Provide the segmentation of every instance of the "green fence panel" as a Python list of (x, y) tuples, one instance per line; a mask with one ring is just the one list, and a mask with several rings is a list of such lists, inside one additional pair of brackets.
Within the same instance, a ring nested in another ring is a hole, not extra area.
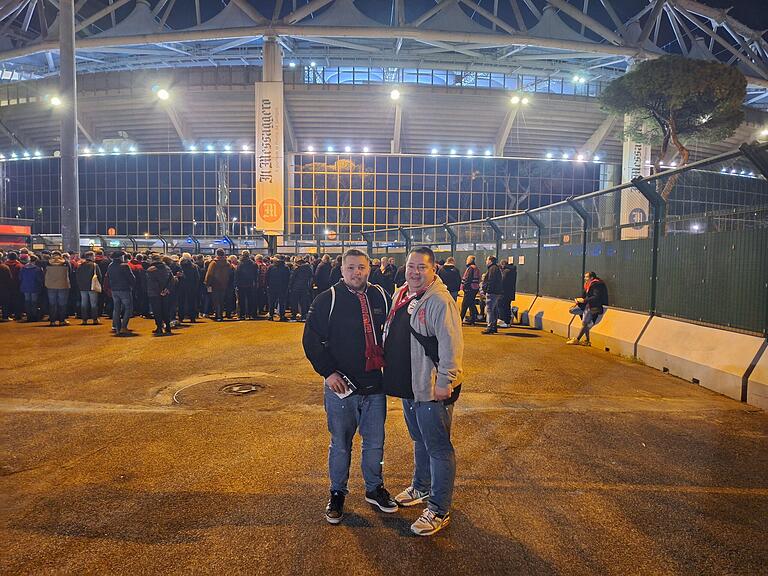
[(628, 240), (620, 240), (598, 243), (588, 243), (586, 255), (586, 271), (593, 271), (604, 280), (608, 289), (610, 306), (632, 310), (646, 312), (650, 310), (651, 302), (652, 246), (651, 238), (639, 238)]
[(765, 333), (768, 315), (768, 229), (748, 229), (741, 230), (692, 234), (668, 234), (660, 238), (657, 311), (660, 315), (674, 317), (746, 331)]
[(512, 258), (517, 268), (517, 283), (516, 288), (518, 292), (535, 294), (537, 289), (537, 248), (531, 247), (529, 248), (523, 248), (507, 250), (502, 251), (502, 258)]

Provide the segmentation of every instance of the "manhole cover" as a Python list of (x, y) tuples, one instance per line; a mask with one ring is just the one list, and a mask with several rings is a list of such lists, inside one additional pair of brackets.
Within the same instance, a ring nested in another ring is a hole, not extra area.
[(223, 386), (220, 390), (223, 394), (238, 396), (242, 396), (256, 392), (263, 389), (263, 385), (250, 383), (234, 383)]

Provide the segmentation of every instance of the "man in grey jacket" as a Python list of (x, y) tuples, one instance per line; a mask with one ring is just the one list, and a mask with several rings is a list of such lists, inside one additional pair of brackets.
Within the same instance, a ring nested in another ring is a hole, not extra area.
[(434, 255), (430, 248), (416, 248), (409, 254), (405, 268), (406, 284), (397, 290), (385, 327), (384, 352), (385, 356), (384, 387), (386, 394), (402, 398), (405, 421), (414, 444), (414, 458), (415, 466), (412, 484), (394, 499), (402, 506), (414, 506), (427, 501), (427, 507), (410, 528), (415, 534), (425, 536), (432, 535), (449, 524), (455, 472), (455, 455), (450, 436), (453, 406), (459, 395), (463, 352), (463, 338), (458, 307), (442, 281), (436, 275)]

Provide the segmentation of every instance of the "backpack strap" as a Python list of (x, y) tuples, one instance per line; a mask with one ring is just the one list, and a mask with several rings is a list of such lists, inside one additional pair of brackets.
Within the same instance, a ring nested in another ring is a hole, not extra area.
[(388, 315), (390, 306), (389, 304), (389, 300), (384, 290), (381, 286), (377, 284), (373, 284), (372, 286), (374, 286), (380, 293), (385, 304), (385, 315)]
[(330, 323), (331, 318), (335, 305), (335, 301), (336, 297), (335, 290), (335, 286), (331, 286), (330, 290), (331, 292), (331, 303), (329, 311), (328, 319), (329, 325)]

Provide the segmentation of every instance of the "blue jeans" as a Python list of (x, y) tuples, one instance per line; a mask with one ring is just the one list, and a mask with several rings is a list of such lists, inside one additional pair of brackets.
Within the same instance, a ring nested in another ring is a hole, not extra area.
[(49, 318), (50, 322), (58, 321), (61, 322), (66, 319), (67, 303), (70, 289), (66, 288), (67, 289), (48, 289), (49, 309)]
[(351, 458), (351, 452), (354, 435), (358, 429), (362, 438), (362, 451), (361, 468), (367, 491), (372, 491), (383, 484), (382, 470), (383, 464), (384, 426), (386, 415), (386, 398), (385, 394), (363, 395), (354, 394), (340, 400), (333, 391), (324, 385), (324, 403), (331, 440), (328, 457), (329, 473), (332, 491), (340, 491), (346, 494)]
[(453, 405), (446, 406), (441, 402), (420, 402), (410, 399), (403, 399), (403, 410), (407, 427), (414, 444), (414, 473), (412, 486), (422, 492), (430, 492), (428, 508), (440, 516), (450, 511), (456, 470), (455, 452), (450, 439)]
[(37, 306), (39, 293), (35, 292), (24, 292), (23, 294), (24, 298), (26, 315), (27, 315), (27, 321), (38, 321)]
[(118, 291), (112, 290), (113, 308), (113, 312), (112, 325), (116, 332), (123, 330), (127, 330), (128, 322), (132, 315), (132, 308), (133, 304), (132, 293), (130, 290), (124, 291)]
[(81, 305), (80, 311), (82, 320), (94, 319), (95, 321), (98, 317), (98, 301), (99, 293), (92, 291), (80, 291)]
[(486, 294), (486, 309), (487, 323), (488, 327), (495, 330), (498, 317), (498, 313), (497, 309), (498, 303), (501, 297), (501, 294)]

